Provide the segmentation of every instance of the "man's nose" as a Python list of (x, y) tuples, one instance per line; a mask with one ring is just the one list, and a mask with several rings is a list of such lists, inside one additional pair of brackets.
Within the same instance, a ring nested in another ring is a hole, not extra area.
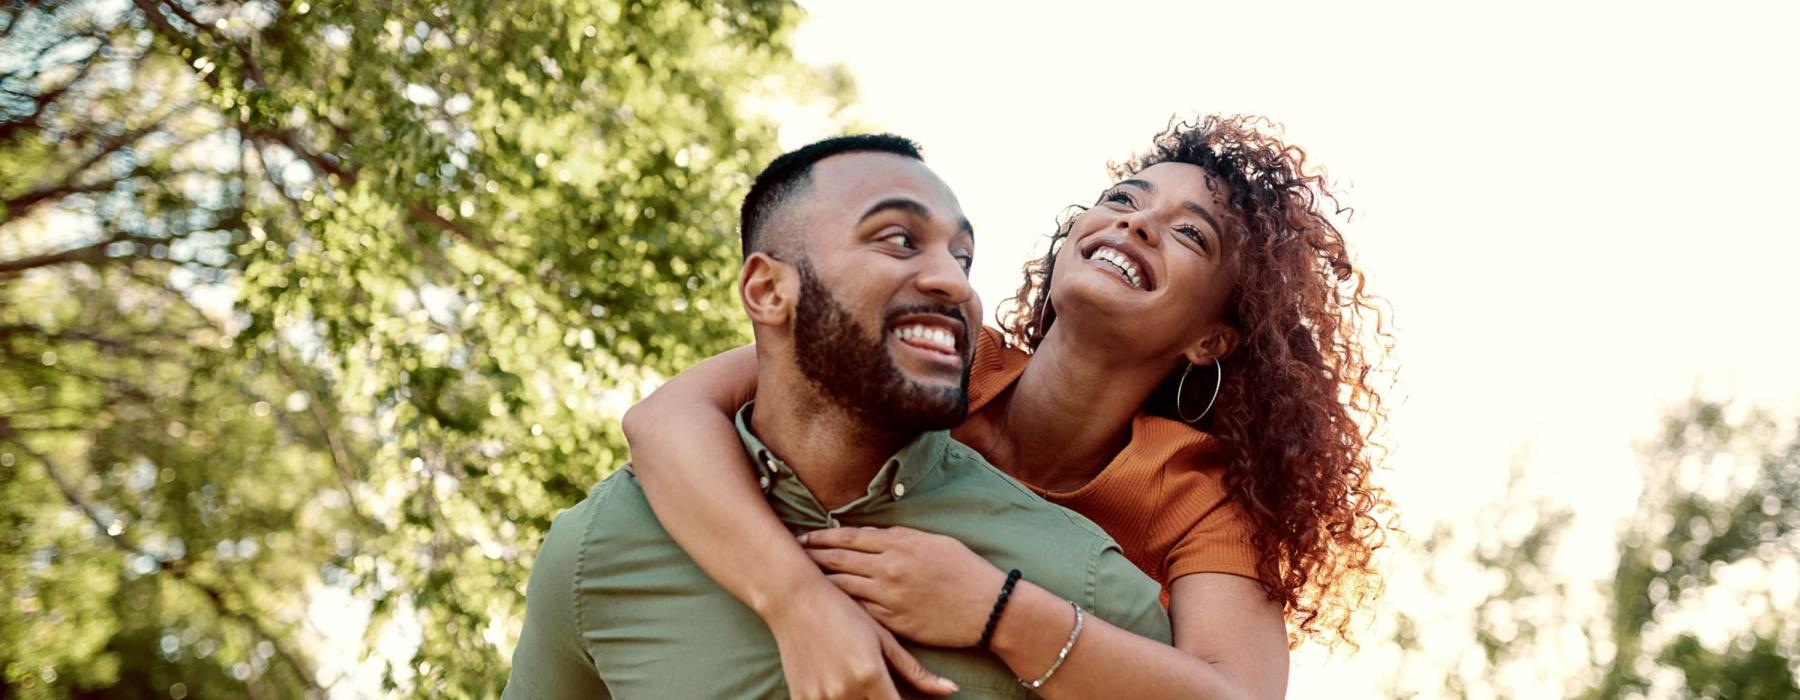
[(927, 253), (924, 257), (925, 268), (916, 279), (919, 290), (931, 298), (951, 304), (960, 304), (968, 300), (973, 294), (967, 272), (960, 261), (949, 251), (941, 249)]

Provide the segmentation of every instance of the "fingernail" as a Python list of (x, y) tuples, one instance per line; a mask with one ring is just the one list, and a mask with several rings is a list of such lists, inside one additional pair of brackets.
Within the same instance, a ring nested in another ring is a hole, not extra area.
[(958, 692), (960, 689), (958, 685), (952, 681), (946, 678), (940, 678), (941, 684), (942, 686), (951, 692)]
[(797, 536), (797, 540), (802, 544), (805, 544), (807, 541), (809, 533), (803, 532)]

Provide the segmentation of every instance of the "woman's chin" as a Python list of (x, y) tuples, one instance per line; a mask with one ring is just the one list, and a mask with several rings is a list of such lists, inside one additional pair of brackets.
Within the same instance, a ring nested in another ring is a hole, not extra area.
[(1156, 329), (1146, 327), (1146, 308), (1142, 301), (1104, 292), (1091, 294), (1072, 287), (1067, 294), (1061, 294), (1054, 300), (1056, 312), (1055, 326), (1060, 327), (1075, 340), (1085, 345), (1092, 344), (1117, 345), (1121, 342), (1131, 345), (1149, 345), (1153, 339), (1146, 336), (1156, 333)]
[(1057, 283), (1053, 288), (1053, 299), (1059, 320), (1077, 314), (1115, 322), (1122, 326), (1132, 326), (1155, 302), (1155, 295), (1126, 285), (1098, 274), (1085, 274)]

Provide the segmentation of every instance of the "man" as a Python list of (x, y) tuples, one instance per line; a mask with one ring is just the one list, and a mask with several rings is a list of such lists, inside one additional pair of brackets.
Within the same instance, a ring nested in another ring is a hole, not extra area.
[[(795, 532), (844, 526), (907, 526), (957, 538), (1001, 568), (1029, 571), (1033, 582), (1130, 631), (1167, 642), (1170, 634), (1156, 584), (1136, 570), (1096, 526), (1031, 494), (943, 432), (963, 420), (967, 410), (966, 383), (980, 309), (967, 279), (974, 235), (950, 189), (924, 166), (914, 144), (891, 135), (832, 138), (781, 156), (760, 174), (746, 199), (742, 224), (746, 257), (739, 284), (740, 299), (754, 324), (758, 367), (756, 397), (738, 413), (737, 429), (774, 511)], [(777, 697), (787, 694), (777, 644), (760, 618), (710, 579), (659, 526), (629, 466), (597, 485), (583, 502), (557, 518), (533, 567), (525, 626), (506, 693), (517, 698), (688, 698)], [(910, 650), (927, 667), (975, 697), (1022, 697), (1026, 692), (1002, 663), (986, 651), (918, 646)]]

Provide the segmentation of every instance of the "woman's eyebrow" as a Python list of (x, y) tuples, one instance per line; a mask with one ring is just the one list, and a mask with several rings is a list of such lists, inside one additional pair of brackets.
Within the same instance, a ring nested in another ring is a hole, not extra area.
[(1215, 232), (1222, 232), (1222, 229), (1214, 218), (1203, 208), (1195, 202), (1190, 201), (1186, 201), (1182, 203), (1184, 208), (1199, 216), (1212, 226)]

